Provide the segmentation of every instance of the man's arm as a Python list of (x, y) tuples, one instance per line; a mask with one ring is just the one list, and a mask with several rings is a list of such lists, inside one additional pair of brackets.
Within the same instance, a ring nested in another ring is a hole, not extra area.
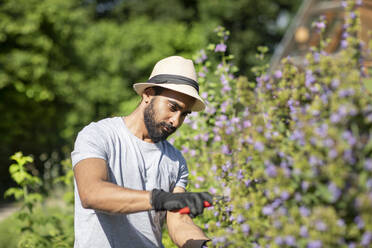
[(107, 166), (105, 160), (97, 158), (89, 158), (81, 161), (74, 167), (74, 173), (81, 202), (83, 207), (111, 213), (130, 213), (142, 211), (146, 211), (152, 209), (150, 202), (150, 192), (146, 191), (134, 190), (121, 187), (110, 182), (108, 182), (108, 177)]
[[(194, 224), (191, 218), (186, 214), (180, 214), (176, 212), (167, 211), (167, 225), (169, 234), (174, 243), (179, 247), (196, 247), (200, 248), (204, 241), (209, 240), (209, 239), (198, 226)], [(185, 192), (184, 188), (176, 187), (172, 193), (180, 193)]]

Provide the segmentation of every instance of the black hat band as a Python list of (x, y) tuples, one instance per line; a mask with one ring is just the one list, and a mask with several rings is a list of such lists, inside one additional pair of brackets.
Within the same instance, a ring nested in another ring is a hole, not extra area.
[(197, 82), (196, 81), (189, 78), (177, 75), (167, 74), (160, 74), (153, 77), (148, 80), (149, 83), (162, 84), (168, 83), (171, 84), (180, 84), (187, 85), (191, 86), (196, 89), (196, 90), (199, 94), (199, 87)]

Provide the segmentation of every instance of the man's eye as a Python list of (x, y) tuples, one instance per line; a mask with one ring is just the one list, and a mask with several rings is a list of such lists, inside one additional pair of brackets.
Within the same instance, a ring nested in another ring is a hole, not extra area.
[(173, 105), (170, 106), (171, 111), (177, 111), (177, 108)]

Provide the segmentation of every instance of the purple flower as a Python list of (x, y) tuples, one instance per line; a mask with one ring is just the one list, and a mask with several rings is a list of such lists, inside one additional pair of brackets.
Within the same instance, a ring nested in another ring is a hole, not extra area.
[(359, 229), (362, 229), (365, 225), (364, 221), (363, 220), (360, 216), (356, 216), (354, 220), (354, 221), (357, 225)]
[(269, 165), (265, 170), (266, 174), (270, 177), (275, 177), (277, 174), (277, 170), (275, 166), (273, 165)]
[(287, 191), (283, 191), (281, 194), (281, 196), (280, 196), (282, 200), (287, 200), (290, 196), (290, 195)]
[(331, 85), (335, 90), (340, 84), (340, 83), (339, 79), (333, 79), (331, 83)]
[(209, 188), (209, 192), (213, 195), (217, 193), (217, 190), (215, 188), (211, 187)]
[(245, 120), (243, 123), (243, 128), (247, 128), (251, 126), (251, 122), (249, 120)]
[(184, 153), (184, 154), (189, 152), (189, 149), (187, 147), (183, 146), (182, 147), (182, 153)]
[(368, 179), (366, 183), (366, 186), (369, 191), (372, 191), (372, 179)]
[(354, 244), (353, 242), (348, 244), (348, 248), (356, 248), (355, 242)]
[(315, 128), (315, 133), (321, 137), (324, 138), (327, 136), (328, 132), (328, 125), (324, 123), (325, 124), (323, 124), (319, 127)]
[(350, 14), (350, 18), (353, 19), (357, 18), (356, 17), (356, 16), (355, 12), (351, 12)]
[(297, 141), (301, 144), (299, 145), (304, 145), (305, 143), (304, 137), (304, 133), (301, 131), (297, 129), (295, 130), (294, 131), (290, 137), (291, 140)]
[(295, 246), (296, 244), (296, 239), (293, 237), (295, 236), (289, 235), (285, 237), (285, 243), (289, 246)]
[(316, 22), (316, 24), (315, 25), (318, 30), (322, 30), (325, 29), (326, 26), (324, 22)]
[(331, 149), (328, 153), (329, 158), (333, 159), (337, 157), (338, 153), (336, 149)]
[(307, 191), (307, 189), (308, 189), (310, 184), (308, 183), (310, 182), (304, 181), (301, 183), (301, 187), (303, 191)]
[(243, 171), (240, 169), (238, 172), (236, 177), (239, 181), (243, 179), (244, 178)]
[(350, 131), (344, 131), (342, 135), (343, 139), (347, 140), (349, 145), (352, 146), (356, 144), (356, 139), (355, 139)]
[(372, 159), (366, 159), (364, 163), (364, 168), (369, 171), (372, 171)]
[(330, 118), (331, 122), (333, 123), (337, 123), (341, 120), (341, 116), (337, 113), (332, 113), (332, 114)]
[(196, 154), (196, 150), (192, 149), (191, 151), (190, 149), (190, 154), (193, 158)]
[(348, 162), (351, 164), (354, 164), (355, 163), (355, 159), (353, 155), (353, 153), (351, 149), (348, 149), (344, 151), (343, 158)]
[(264, 207), (263, 206), (262, 213), (265, 215), (272, 215), (274, 211), (272, 207), (273, 206), (268, 205)]
[(228, 146), (227, 145), (223, 145), (221, 149), (222, 149), (222, 153), (228, 155), (232, 154), (231, 153), (231, 152)]
[(345, 226), (345, 222), (341, 219), (340, 219), (337, 221), (337, 225), (341, 227), (344, 227)]
[(316, 80), (311, 70), (307, 70), (306, 72), (305, 79), (305, 85), (308, 87), (310, 87), (312, 83), (314, 83)]
[(277, 199), (270, 205), (274, 208), (276, 208), (280, 206), (282, 202), (282, 200), (281, 199)]
[(275, 78), (279, 79), (280, 78), (282, 77), (282, 72), (280, 70), (276, 70), (274, 74)]
[(238, 216), (236, 220), (238, 224), (240, 224), (244, 222), (245, 220), (243, 216), (242, 215), (238, 215)]
[(347, 49), (348, 44), (347, 39), (346, 41), (345, 39), (341, 41), (341, 48), (345, 49), (346, 47)]
[(357, 5), (355, 6), (361, 6), (363, 4), (363, 0), (356, 0), (355, 4)]
[(204, 177), (199, 176), (195, 179), (201, 182), (204, 182), (205, 181)]
[(218, 44), (217, 44), (214, 51), (217, 52), (225, 52), (226, 50), (226, 45), (222, 43)]
[(207, 229), (209, 228), (209, 224), (207, 222), (205, 225), (204, 223), (204, 228)]
[(302, 198), (301, 194), (297, 193), (295, 195), (295, 199), (298, 203), (299, 202), (303, 199)]
[(310, 210), (308, 208), (301, 206), (299, 209), (301, 216), (306, 217), (308, 217), (310, 214)]
[(314, 241), (310, 241), (307, 246), (307, 248), (321, 248), (322, 246), (322, 242), (320, 240), (316, 240)]
[(243, 233), (248, 234), (250, 230), (250, 226), (247, 224), (243, 224), (242, 226), (241, 224), (241, 228), (243, 232)]
[(200, 72), (199, 71), (198, 76), (202, 78), (206, 77), (206, 74), (204, 72)]
[(280, 246), (284, 244), (284, 239), (281, 237), (279, 236), (275, 238), (275, 243)]
[(228, 126), (225, 131), (226, 134), (229, 135), (233, 133), (234, 131), (234, 127), (232, 126)]
[(303, 237), (308, 237), (308, 230), (306, 226), (301, 226), (300, 229), (300, 235)]
[(222, 128), (224, 124), (224, 122), (220, 120), (217, 120), (215, 123), (216, 126), (220, 128)]
[(324, 145), (329, 148), (332, 148), (334, 145), (334, 141), (330, 138), (329, 138), (324, 141)]
[(332, 196), (332, 202), (334, 202), (338, 200), (338, 199), (341, 195), (341, 191), (333, 182), (328, 185), (328, 190), (331, 192)]
[(256, 143), (255, 141), (254, 147), (257, 151), (261, 152), (264, 151), (264, 147), (263, 143), (262, 143), (258, 141)]
[(343, 8), (347, 8), (347, 1), (343, 1), (342, 0), (341, 5)]
[(198, 64), (204, 62), (207, 58), (207, 56), (204, 49), (203, 49), (199, 51), (199, 56), (196, 60), (195, 62)]
[(322, 221), (317, 221), (315, 227), (317, 230), (322, 232), (327, 230), (327, 225)]
[(368, 231), (364, 233), (362, 237), (361, 244), (364, 246), (368, 246), (372, 244), (372, 233)]
[(309, 164), (312, 166), (321, 165), (321, 161), (315, 156), (311, 155), (309, 159)]

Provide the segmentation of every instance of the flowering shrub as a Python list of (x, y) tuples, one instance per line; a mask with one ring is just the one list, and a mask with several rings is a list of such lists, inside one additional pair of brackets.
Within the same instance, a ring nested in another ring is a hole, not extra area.
[[(210, 45), (195, 58), (202, 92), (208, 106), (205, 112), (191, 115), (173, 143), (183, 151), (190, 167), (191, 191), (208, 191), (212, 193), (226, 196), (226, 201), (219, 201), (196, 220), (213, 239), (212, 246), (219, 247), (368, 247), (372, 244), (372, 100), (362, 84), (365, 71), (361, 63), (362, 44), (357, 38), (359, 23), (354, 1), (348, 1), (344, 3), (349, 18), (345, 22), (343, 39), (339, 53), (330, 55), (323, 51), (328, 41), (322, 40), (318, 47), (313, 47), (306, 56), (304, 66), (295, 66), (289, 58), (284, 59), (281, 68), (269, 74), (265, 65), (254, 68), (257, 77), (255, 82), (250, 82), (244, 77), (236, 77), (237, 69), (233, 64), (233, 56), (227, 54), (228, 31), (220, 27), (216, 30), (219, 42)], [(321, 19), (313, 25), (322, 33), (327, 24)], [(260, 46), (257, 58), (261, 61), (267, 49)]]

